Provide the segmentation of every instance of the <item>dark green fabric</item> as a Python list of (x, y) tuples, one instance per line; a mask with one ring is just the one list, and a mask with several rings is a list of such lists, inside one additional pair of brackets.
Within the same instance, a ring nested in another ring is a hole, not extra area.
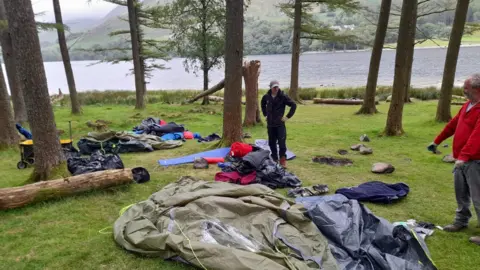
[(297, 205), (263, 185), (258, 184), (243, 186), (228, 183), (200, 181), (190, 177), (184, 177), (150, 196), (147, 200), (137, 203), (124, 212), (114, 224), (114, 238), (119, 245), (132, 252), (168, 259), (178, 256), (198, 267), (209, 269), (263, 269), (267, 270), (296, 269), (339, 269), (336, 262), (329, 249), (327, 241), (314, 224), (302, 214), (302, 206)]
[(154, 150), (170, 149), (182, 146), (183, 145), (182, 141), (176, 141), (172, 140), (164, 141), (159, 137), (154, 135), (142, 134), (129, 134), (125, 132), (120, 132), (110, 131), (108, 132), (89, 132), (85, 139), (96, 142), (103, 142), (108, 141), (114, 139), (126, 141), (133, 140), (142, 141), (140, 142), (146, 143), (152, 146)]

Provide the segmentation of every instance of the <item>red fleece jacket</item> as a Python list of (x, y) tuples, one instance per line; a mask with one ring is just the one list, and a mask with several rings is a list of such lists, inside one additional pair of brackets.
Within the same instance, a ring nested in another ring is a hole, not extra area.
[(470, 101), (464, 104), (458, 114), (450, 121), (439, 135), (435, 138), (434, 143), (439, 144), (454, 134), (453, 145), (453, 154), (454, 158), (464, 161), (476, 160), (480, 160), (480, 104), (477, 104), (467, 112), (467, 108)]

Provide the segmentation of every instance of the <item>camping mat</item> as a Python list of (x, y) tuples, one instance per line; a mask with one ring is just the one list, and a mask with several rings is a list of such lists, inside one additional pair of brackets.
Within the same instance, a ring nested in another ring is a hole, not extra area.
[(203, 269), (221, 269), (238, 270), (253, 269), (272, 270), (295, 269), (324, 269), (328, 270), (339, 269), (337, 264), (329, 249), (327, 240), (318, 230), (313, 222), (300, 211), (304, 207), (287, 199), (265, 186), (258, 184), (243, 186), (228, 183), (200, 181), (190, 177), (182, 177), (176, 182), (168, 185), (145, 200), (130, 207), (118, 218), (114, 225), (114, 239), (122, 247), (137, 254), (181, 261)]
[[(262, 139), (258, 139), (254, 141), (256, 146), (268, 151), (271, 152), (269, 145), (267, 140)], [(290, 160), (295, 158), (296, 156), (294, 153), (287, 149), (286, 156), (287, 160)], [(277, 143), (277, 153), (279, 153), (279, 148)]]
[(431, 259), (425, 242), (411, 229), (401, 225), (394, 226), (386, 220), (376, 216), (364, 205), (355, 200), (350, 200), (342, 194), (310, 197), (300, 197), (296, 199), (296, 203), (302, 203), (308, 210), (308, 215), (329, 241), (331, 250), (341, 269), (372, 270), (389, 270), (393, 269), (412, 270), (433, 270), (437, 269)]
[(164, 166), (169, 166), (185, 164), (194, 162), (195, 158), (201, 158), (199, 157), (205, 158), (205, 157), (209, 158), (226, 157), (230, 150), (230, 148), (226, 147), (228, 148), (221, 148), (199, 153), (177, 158), (160, 160), (158, 161), (159, 165)]

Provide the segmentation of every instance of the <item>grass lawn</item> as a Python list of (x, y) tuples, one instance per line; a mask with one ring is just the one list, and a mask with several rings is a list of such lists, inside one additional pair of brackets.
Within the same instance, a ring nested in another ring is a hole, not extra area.
[[(373, 116), (354, 116), (358, 107), (313, 105), (299, 106), (296, 114), (288, 124), (287, 146), (299, 156), (289, 163), (289, 168), (306, 184), (328, 184), (332, 193), (338, 188), (357, 185), (370, 180), (379, 180), (391, 183), (402, 181), (410, 186), (411, 191), (403, 201), (392, 205), (367, 205), (374, 213), (392, 222), (413, 219), (445, 225), (452, 221), (456, 206), (453, 190), (452, 165), (441, 162), (443, 154), (451, 153), (451, 148), (440, 148), (442, 155), (436, 155), (426, 151), (426, 147), (443, 126), (433, 121), (437, 102), (416, 102), (405, 107), (404, 120), (405, 136), (394, 138), (377, 137), (384, 127), (389, 104), (379, 105), (380, 114)], [(136, 184), (40, 203), (19, 209), (0, 212), (0, 269), (188, 269), (182, 265), (153, 258), (142, 258), (124, 251), (116, 245), (108, 227), (103, 234), (98, 231), (112, 225), (117, 218), (122, 207), (145, 199), (151, 194), (184, 175), (190, 175), (207, 180), (213, 180), (214, 175), (219, 169), (212, 167), (207, 170), (194, 170), (190, 164), (166, 169), (157, 167), (156, 160), (163, 158), (175, 157), (203, 150), (209, 146), (188, 140), (181, 148), (150, 153), (121, 154), (126, 167), (142, 166), (148, 169), (152, 176), (151, 182), (140, 185)], [(209, 106), (218, 114), (189, 113), (200, 105), (174, 105), (149, 104), (147, 111), (138, 113), (129, 106), (84, 106), (84, 115), (71, 117), (68, 108), (55, 108), (55, 114), (58, 128), (68, 132), (68, 120), (72, 121), (75, 141), (90, 131), (84, 123), (89, 120), (103, 119), (112, 121), (113, 130), (129, 130), (147, 116), (154, 116), (184, 124), (191, 130), (207, 135), (213, 132), (221, 132), (222, 118), (220, 105)], [(450, 234), (437, 230), (427, 241), (432, 257), (439, 269), (476, 269), (480, 263), (479, 248), (468, 242), (468, 236), (479, 232), (474, 228), (477, 220), (472, 220), (470, 229), (462, 233)], [(373, 140), (367, 144), (374, 149), (373, 155), (365, 156), (349, 151), (348, 157), (355, 161), (352, 167), (335, 168), (310, 162), (314, 155), (336, 155), (337, 149), (348, 149), (353, 144), (359, 143), (359, 136), (365, 133)], [(22, 185), (32, 169), (16, 170), (19, 152), (0, 152), (0, 188)], [(397, 168), (392, 175), (375, 175), (370, 172), (371, 164), (381, 161), (390, 162)], [(264, 126), (247, 130), (256, 138), (267, 138)], [(455, 106), (452, 111), (457, 112), (460, 106)], [(446, 142), (451, 146), (451, 139)], [(284, 195), (287, 190), (280, 190)]]

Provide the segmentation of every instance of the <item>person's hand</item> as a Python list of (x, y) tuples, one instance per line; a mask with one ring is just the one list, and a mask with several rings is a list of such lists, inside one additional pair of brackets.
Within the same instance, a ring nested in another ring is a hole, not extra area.
[(456, 160), (455, 165), (454, 164), (455, 168), (460, 168), (464, 166), (465, 162), (466, 161), (460, 160)]
[(432, 152), (435, 153), (437, 152), (437, 147), (438, 145), (432, 142), (427, 148), (427, 150)]
[(282, 121), (285, 122), (290, 118), (284, 117), (282, 117)]

